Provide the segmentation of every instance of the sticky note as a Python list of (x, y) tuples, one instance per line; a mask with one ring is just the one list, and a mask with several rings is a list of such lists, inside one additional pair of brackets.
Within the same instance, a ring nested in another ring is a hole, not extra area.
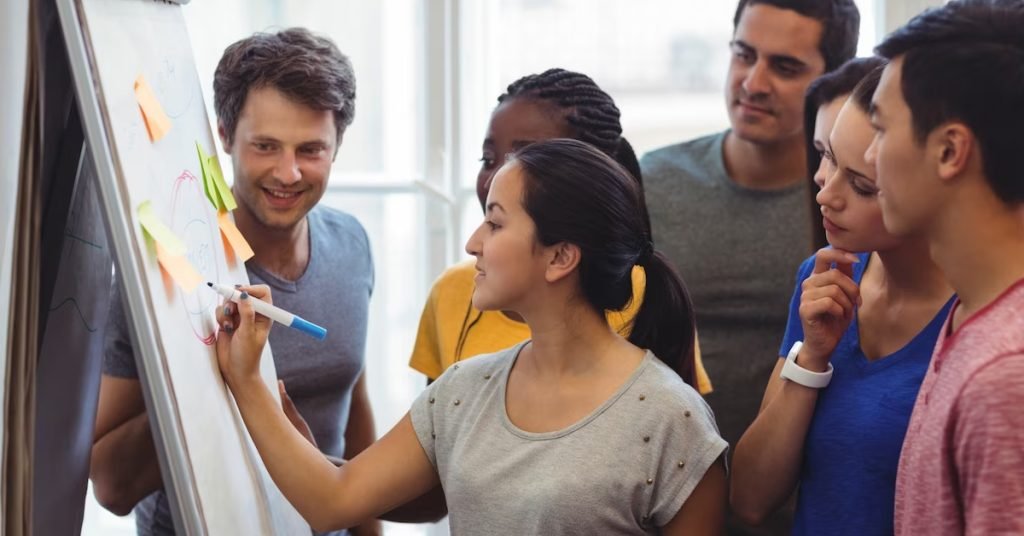
[(217, 208), (232, 211), (236, 209), (237, 205), (232, 193), (223, 176), (219, 161), (216, 155), (207, 158), (205, 169), (209, 173), (217, 192), (221, 202)]
[(163, 268), (186, 293), (192, 293), (202, 281), (202, 277), (194, 268), (184, 255), (176, 255), (171, 253), (163, 247), (161, 243), (157, 241), (157, 255), (158, 261)]
[(145, 201), (137, 207), (137, 214), (140, 222), (144, 230), (151, 237), (169, 253), (173, 255), (184, 255), (186, 252), (186, 248), (183, 242), (174, 234), (172, 230), (165, 225), (154, 212), (150, 201)]
[(214, 155), (208, 155), (203, 151), (201, 143), (196, 142), (197, 151), (200, 162), (200, 168), (203, 179), (204, 193), (216, 210), (222, 210), (232, 211), (237, 208), (237, 204), (230, 189), (223, 176), (218, 157)]
[(254, 253), (250, 246), (240, 232), (231, 218), (230, 213), (223, 209), (218, 212), (218, 220), (220, 228), (223, 234), (228, 241), (238, 257), (244, 262), (253, 257)]
[(152, 142), (156, 142), (164, 137), (171, 127), (171, 122), (157, 98), (155, 94), (141, 73), (135, 81), (134, 86), (135, 96), (143, 116), (149, 136)]
[(204, 193), (215, 209), (219, 210), (220, 206), (220, 200), (214, 183), (208, 170), (207, 163), (209, 156), (203, 150), (201, 145), (197, 140), (196, 144), (200, 167), (201, 176), (203, 181)]

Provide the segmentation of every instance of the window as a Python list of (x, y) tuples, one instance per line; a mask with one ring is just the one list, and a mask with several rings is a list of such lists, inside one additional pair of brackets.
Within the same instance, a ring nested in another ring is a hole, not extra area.
[[(624, 134), (639, 157), (652, 149), (725, 129), (729, 124), (723, 95), (736, 2), (689, 0), (491, 0), (487, 2), (465, 2), (463, 27), (470, 50), (478, 52), (471, 69), (465, 69), (465, 93), (478, 96), (464, 113), (469, 120), (464, 148), (468, 156), (478, 155), (490, 112), (507, 84), (524, 75), (559, 67), (587, 74), (614, 98), (621, 112)], [(465, 240), (479, 222), (480, 211), (474, 192), (475, 171), (462, 173), (459, 198), (462, 217), (461, 237)], [(876, 0), (855, 0), (861, 13), (860, 55), (869, 55), (876, 42)]]

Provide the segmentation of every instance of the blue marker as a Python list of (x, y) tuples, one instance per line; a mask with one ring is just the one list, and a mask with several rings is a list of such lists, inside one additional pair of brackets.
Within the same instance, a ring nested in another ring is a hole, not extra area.
[[(256, 312), (280, 324), (294, 328), (307, 334), (319, 340), (326, 338), (327, 329), (307, 321), (298, 316), (256, 298), (248, 300)], [(241, 299), (241, 291), (224, 285), (207, 282), (208, 286), (228, 300), (239, 303)]]

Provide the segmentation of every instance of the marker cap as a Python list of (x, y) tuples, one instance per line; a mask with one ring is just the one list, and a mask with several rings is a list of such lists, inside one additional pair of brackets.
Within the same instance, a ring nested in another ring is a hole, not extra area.
[(324, 340), (327, 334), (327, 330), (324, 328), (309, 322), (297, 316), (295, 316), (292, 322), (291, 327), (299, 330), (319, 340)]

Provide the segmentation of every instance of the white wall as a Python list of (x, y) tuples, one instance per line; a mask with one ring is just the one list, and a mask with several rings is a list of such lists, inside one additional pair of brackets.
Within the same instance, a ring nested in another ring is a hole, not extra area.
[(877, 20), (879, 27), (883, 30), (880, 34), (880, 38), (901, 26), (914, 16), (928, 8), (940, 6), (946, 3), (946, 0), (876, 0), (884, 4), (884, 9), (880, 10), (880, 16)]

